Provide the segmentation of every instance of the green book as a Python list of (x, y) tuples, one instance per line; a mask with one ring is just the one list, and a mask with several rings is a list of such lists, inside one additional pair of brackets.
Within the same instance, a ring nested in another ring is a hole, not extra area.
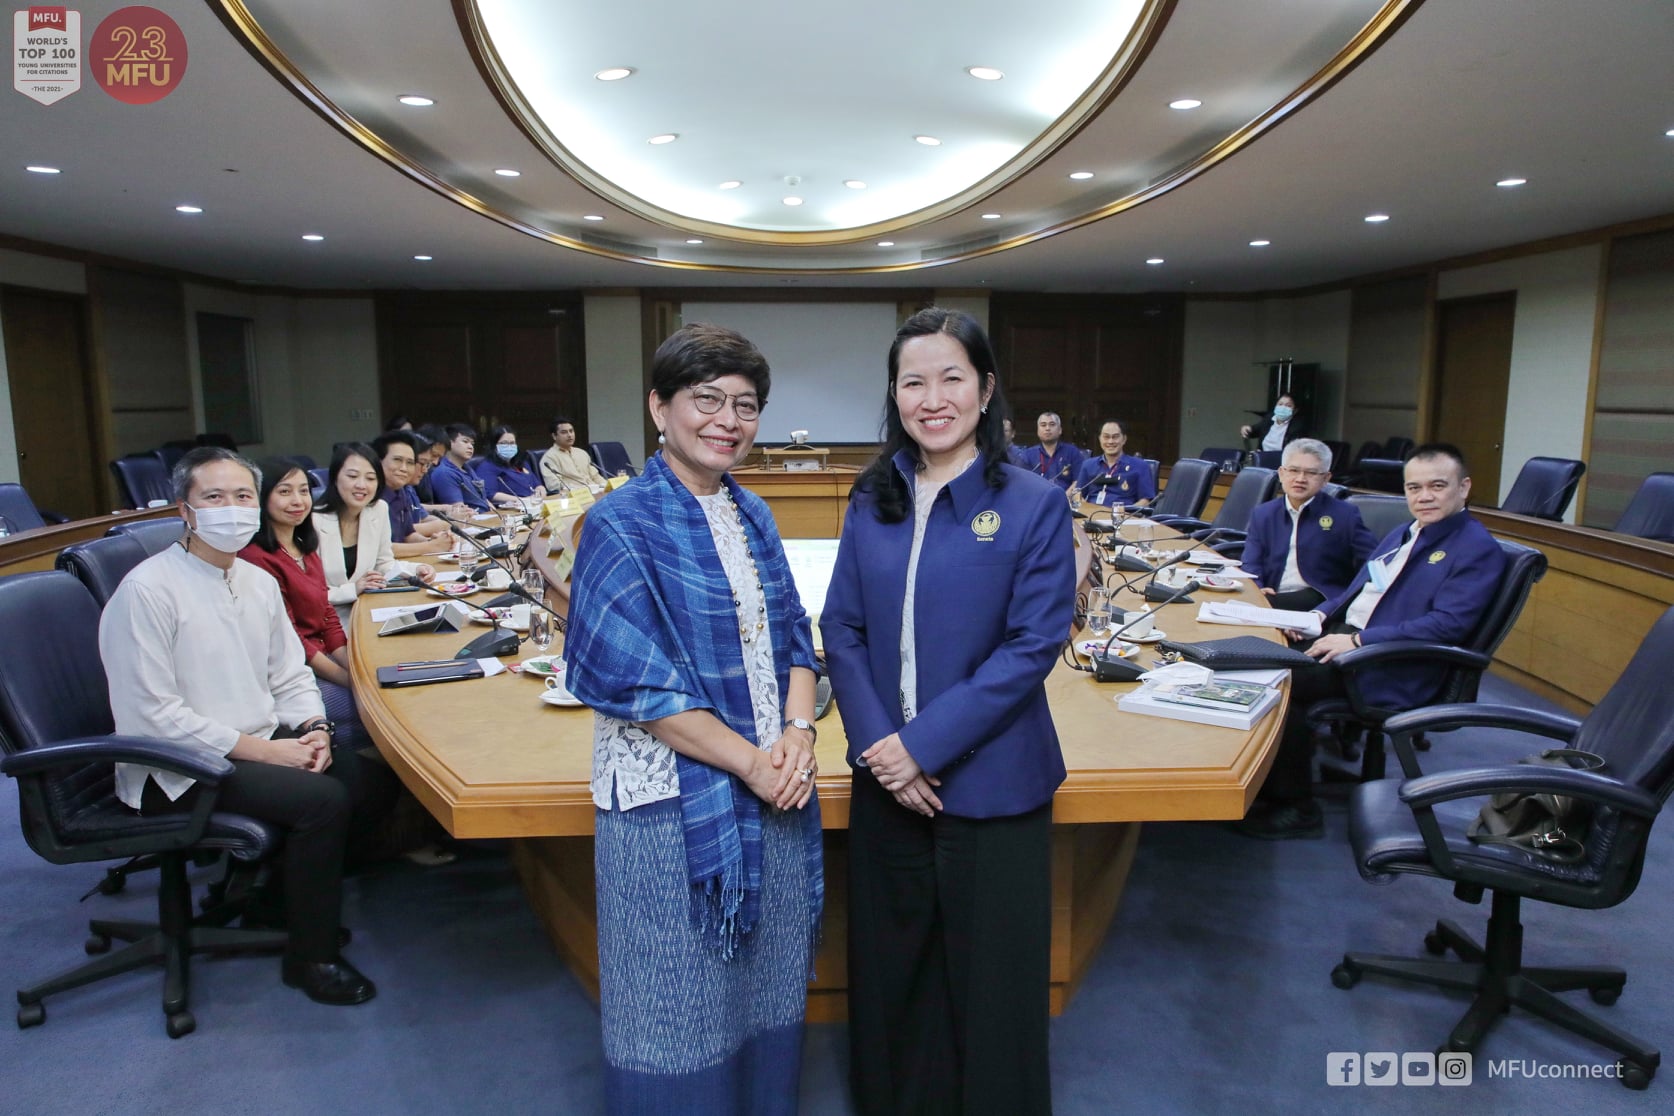
[(1211, 708), (1243, 710), (1253, 708), (1267, 693), (1266, 687), (1253, 683), (1237, 681), (1212, 681), (1204, 684), (1184, 686), (1172, 689), (1158, 689), (1154, 696), (1160, 701)]

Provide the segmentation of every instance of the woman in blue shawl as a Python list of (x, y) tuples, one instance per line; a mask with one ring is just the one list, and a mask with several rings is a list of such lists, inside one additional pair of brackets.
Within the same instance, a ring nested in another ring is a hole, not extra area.
[(815, 788), (815, 662), (810, 628), (768, 507), (727, 475), (751, 450), (770, 385), (769, 366), (755, 346), (732, 330), (693, 323), (671, 336), (654, 354), (649, 407), (663, 446), (638, 477), (590, 510), (577, 551), (565, 652), (568, 688), (595, 711), (593, 778), (601, 996), (608, 1108), (613, 1112), (792, 1113), (796, 1108), (806, 993), (823, 902), (820, 818)]

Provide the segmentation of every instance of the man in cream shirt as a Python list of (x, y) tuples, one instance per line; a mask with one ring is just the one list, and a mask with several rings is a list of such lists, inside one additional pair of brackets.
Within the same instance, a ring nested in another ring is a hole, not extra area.
[[(275, 581), (268, 573), (234, 557), (259, 527), (257, 467), (231, 450), (204, 446), (185, 455), (173, 472), (175, 496), (187, 531), (182, 545), (170, 547), (137, 566), (122, 582), (102, 614), (99, 642), (117, 731), (228, 757), (236, 769), (219, 787), (217, 808), (271, 822), (286, 831), (282, 863), (283, 913), (290, 937), (282, 964), (282, 980), (322, 1003), (346, 1006), (374, 997), (375, 985), (339, 955), (341, 878), (356, 788), (355, 757), (336, 757), (345, 768), (332, 773), (331, 726)], [(136, 765), (116, 765), (117, 794), (127, 805), (146, 814), (190, 810), (198, 790), (186, 777)]]
[(554, 419), (550, 429), (553, 445), (541, 458), (540, 469), (547, 492), (555, 494), (577, 488), (600, 489), (605, 485), (605, 479), (586, 452), (575, 447), (576, 431), (570, 419), (561, 416)]

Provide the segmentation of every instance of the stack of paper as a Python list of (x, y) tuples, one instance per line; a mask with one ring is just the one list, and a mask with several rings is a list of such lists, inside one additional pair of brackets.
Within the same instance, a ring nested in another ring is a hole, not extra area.
[(1322, 633), (1318, 613), (1273, 609), (1234, 600), (1234, 601), (1201, 602), (1197, 618), (1198, 622), (1238, 626), (1271, 627), (1297, 632), (1314, 638)]
[(1164, 684), (1145, 684), (1117, 700), (1121, 711), (1194, 723), (1248, 730), (1263, 718), (1278, 702), (1280, 691), (1257, 682), (1236, 681), (1223, 673), (1215, 675), (1209, 684), (1178, 686)]

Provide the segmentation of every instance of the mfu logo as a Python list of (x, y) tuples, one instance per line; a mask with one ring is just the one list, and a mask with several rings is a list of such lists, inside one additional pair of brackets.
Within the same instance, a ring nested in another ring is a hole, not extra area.
[(1410, 1051), (1406, 1052), (1333, 1052), (1326, 1056), (1326, 1083), (1331, 1086), (1459, 1086), (1471, 1084), (1473, 1073), (1473, 1055), (1467, 1052)]
[(187, 45), (179, 25), (165, 13), (146, 6), (129, 6), (115, 11), (99, 25), (88, 44), (87, 59), (95, 80), (104, 91), (119, 101), (135, 105), (148, 104), (164, 98), (179, 85), (187, 66)]

